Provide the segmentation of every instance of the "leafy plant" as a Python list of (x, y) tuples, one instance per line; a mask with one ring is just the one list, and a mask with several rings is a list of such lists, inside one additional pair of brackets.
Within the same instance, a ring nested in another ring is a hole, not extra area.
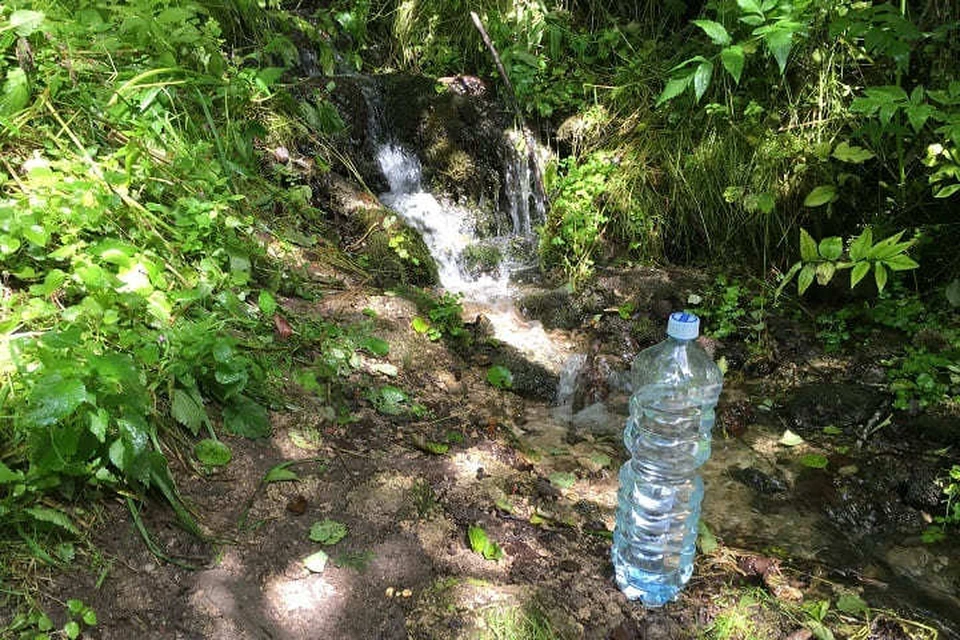
[(346, 537), (348, 532), (345, 524), (328, 518), (314, 523), (311, 527), (309, 537), (311, 541), (320, 543), (326, 546), (330, 546), (339, 542)]
[(513, 385), (513, 374), (509, 369), (501, 365), (494, 365), (489, 368), (487, 372), (487, 382), (498, 389), (510, 389)]
[(483, 528), (479, 526), (473, 525), (468, 528), (468, 539), (472, 550), (481, 555), (488, 560), (498, 560), (503, 557), (503, 552), (500, 546), (495, 542), (491, 540)]

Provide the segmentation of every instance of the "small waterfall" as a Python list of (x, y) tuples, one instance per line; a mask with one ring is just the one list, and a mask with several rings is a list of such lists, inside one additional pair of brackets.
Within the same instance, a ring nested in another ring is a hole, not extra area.
[(514, 233), (518, 235), (529, 236), (533, 235), (533, 224), (541, 222), (545, 219), (545, 202), (535, 183), (536, 178), (531, 162), (531, 155), (539, 161), (544, 152), (536, 147), (531, 154), (527, 144), (534, 139), (523, 130), (515, 127), (505, 132), (504, 139), (504, 190), (513, 227)]

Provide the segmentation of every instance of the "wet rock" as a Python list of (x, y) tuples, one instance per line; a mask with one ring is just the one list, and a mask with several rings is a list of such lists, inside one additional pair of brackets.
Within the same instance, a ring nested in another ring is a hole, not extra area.
[(955, 610), (960, 610), (960, 568), (950, 562), (950, 558), (937, 552), (935, 547), (916, 545), (918, 546), (893, 546), (886, 551), (884, 558), (891, 569), (899, 576), (908, 580), (930, 595), (942, 601), (951, 603)]
[(787, 485), (782, 479), (772, 476), (764, 472), (752, 467), (734, 469), (729, 472), (731, 477), (741, 483), (749, 487), (761, 495), (773, 495), (782, 493), (787, 491)]
[(582, 322), (583, 316), (573, 303), (569, 291), (563, 287), (553, 290), (528, 294), (521, 298), (518, 305), (523, 314), (529, 318), (539, 320), (546, 329), (562, 328), (568, 330), (578, 328)]
[(786, 412), (792, 429), (801, 435), (821, 432), (823, 427), (832, 425), (841, 428), (850, 429), (866, 423), (870, 420), (885, 401), (885, 397), (881, 391), (872, 387), (851, 383), (816, 383), (800, 386), (786, 404)]

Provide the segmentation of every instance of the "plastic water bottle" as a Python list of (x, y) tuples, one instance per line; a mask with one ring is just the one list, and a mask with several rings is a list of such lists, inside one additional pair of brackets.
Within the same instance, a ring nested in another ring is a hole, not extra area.
[(639, 353), (632, 366), (633, 393), (629, 403), (630, 414), (624, 432), (624, 442), (632, 457), (620, 469), (618, 503), (611, 555), (619, 588), (631, 600), (640, 599), (646, 607), (661, 606), (674, 598), (692, 575), (700, 507), (704, 489), (697, 470), (710, 456), (714, 411), (722, 386), (722, 372), (695, 339), (699, 332), (699, 319), (693, 314), (673, 313), (669, 320), (666, 340)]

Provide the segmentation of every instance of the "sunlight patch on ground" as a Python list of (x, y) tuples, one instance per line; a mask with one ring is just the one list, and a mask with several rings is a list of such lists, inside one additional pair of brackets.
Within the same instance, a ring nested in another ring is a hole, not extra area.
[(301, 579), (290, 579), (282, 576), (278, 576), (268, 580), (265, 586), (265, 590), (275, 612), (281, 614), (287, 614), (297, 611), (310, 611), (322, 606), (337, 595), (335, 588), (320, 575), (314, 575)]
[(571, 352), (572, 346), (560, 342), (559, 334), (550, 335), (539, 321), (529, 321), (524, 319), (511, 301), (505, 299), (488, 305), (464, 303), (465, 317), (471, 318), (480, 312), (489, 319), (495, 338), (515, 348), (522, 353), (532, 362), (543, 366), (553, 373), (558, 373)]

